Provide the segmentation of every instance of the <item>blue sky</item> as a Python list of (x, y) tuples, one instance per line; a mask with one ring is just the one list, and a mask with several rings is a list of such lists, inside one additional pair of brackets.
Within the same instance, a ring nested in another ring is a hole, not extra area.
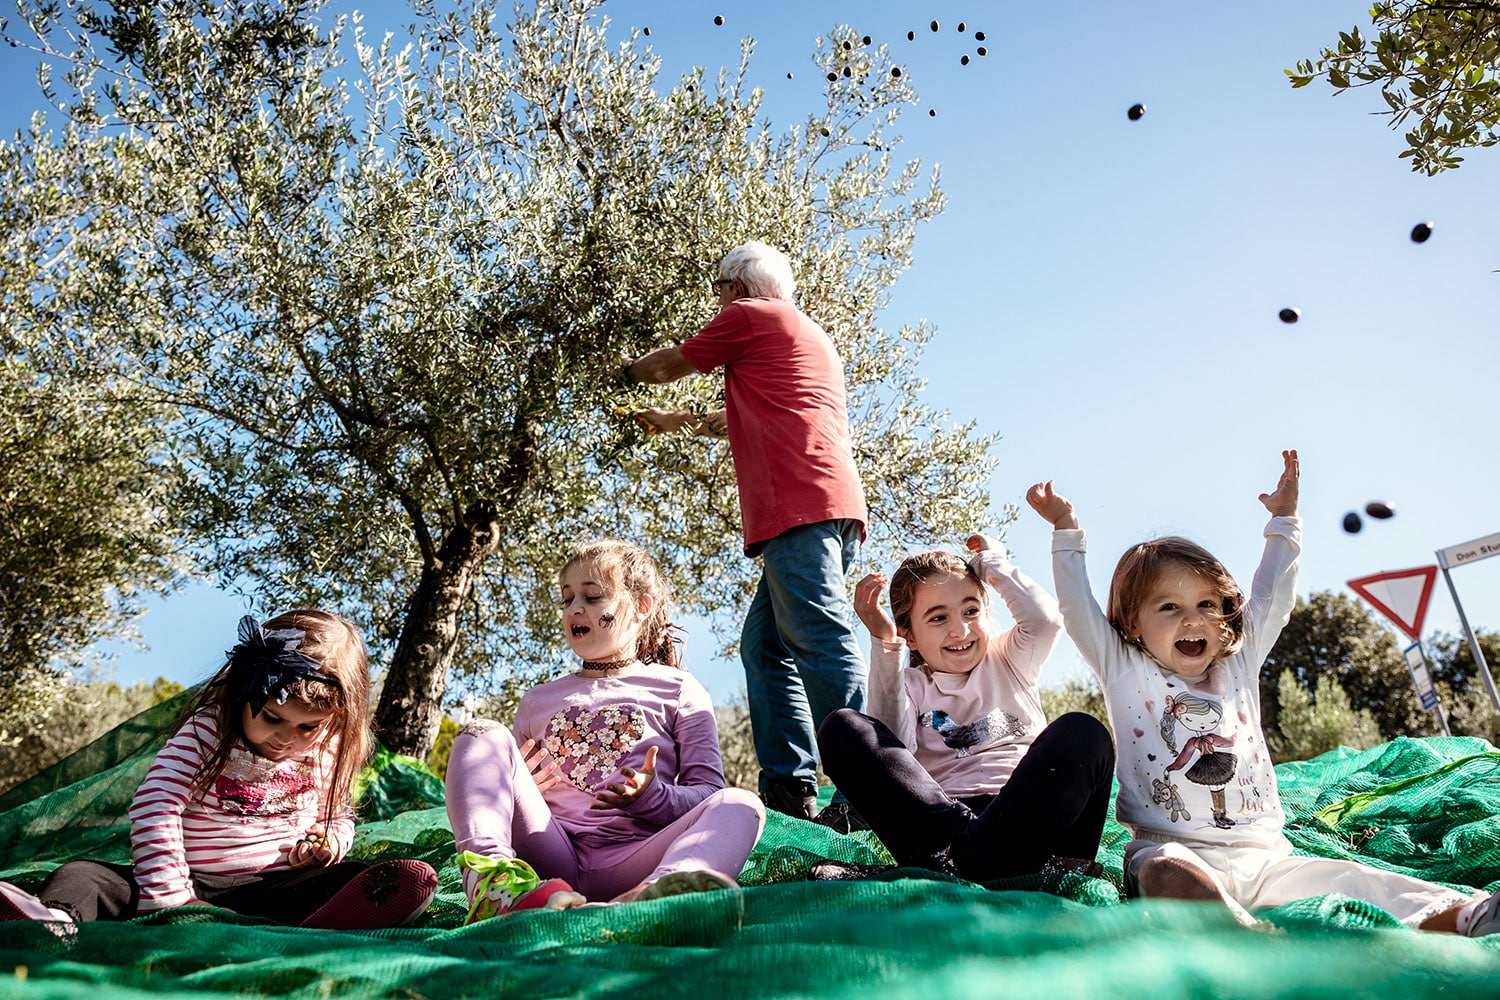
[[(916, 265), (894, 290), (888, 326), (929, 319), (940, 331), (923, 365), (935, 403), (1000, 435), (993, 499), (1020, 505), (1031, 482), (1053, 477), (1089, 531), (1095, 591), (1101, 599), (1118, 552), (1147, 536), (1182, 533), (1208, 546), (1247, 587), (1259, 556), (1265, 512), (1255, 497), (1275, 484), (1282, 447), (1301, 450), (1304, 539), (1299, 591), (1344, 590), (1348, 578), (1432, 563), (1434, 550), (1500, 531), (1500, 451), (1494, 442), (1500, 272), (1500, 149), (1474, 151), (1461, 169), (1433, 179), (1412, 174), (1396, 155), (1405, 142), (1370, 112), (1383, 105), (1374, 91), (1333, 98), (1323, 84), (1294, 92), (1281, 71), (1367, 18), (1367, 0), (1274, 0), (1249, 6), (1184, 2), (993, 5), (774, 2), (731, 6), (622, 0), (607, 5), (617, 32), (644, 25), (664, 65), (663, 86), (689, 67), (734, 65), (744, 35), (758, 40), (751, 76), (767, 93), (765, 114), (782, 127), (819, 108), (823, 84), (809, 58), (814, 37), (843, 22), (891, 47), (922, 99), (902, 125), (904, 155), (941, 165), (948, 212), (919, 235)], [(238, 598), (197, 586), (154, 607), (142, 624), (152, 652), (119, 656), (119, 679), (202, 677), (230, 643)], [(1500, 558), (1459, 568), (1453, 577), (1472, 625), (1500, 630)], [(37, 102), (33, 55), (0, 46), (0, 82), (10, 96), (0, 126), (9, 136)], [(1049, 584), (1049, 528), (1026, 509), (1005, 535), (1018, 566)], [(687, 659), (721, 702), (742, 684), (738, 664), (714, 661), (712, 637), (695, 627)], [(1391, 503), (1398, 515), (1350, 536), (1339, 526), (1344, 513), (1374, 499)], [(1425, 630), (1459, 631), (1454, 603), (1439, 582)], [(1042, 675), (1048, 685), (1087, 673), (1065, 642)], [(331, 4), (366, 10), (369, 27), (410, 22), (401, 3)], [(1418, 221), (1434, 223), (1433, 238), (1418, 246), (1407, 235)], [(1302, 311), (1294, 326), (1276, 318), (1286, 305)], [(1149, 107), (1138, 123), (1125, 115), (1136, 101)]]

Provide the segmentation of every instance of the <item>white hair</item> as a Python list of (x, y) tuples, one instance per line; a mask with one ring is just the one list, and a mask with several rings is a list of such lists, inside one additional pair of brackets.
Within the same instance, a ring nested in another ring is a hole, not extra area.
[(791, 301), (795, 290), (795, 281), (789, 259), (778, 249), (760, 241), (749, 241), (731, 250), (719, 263), (719, 277), (740, 282), (750, 296), (775, 298)]

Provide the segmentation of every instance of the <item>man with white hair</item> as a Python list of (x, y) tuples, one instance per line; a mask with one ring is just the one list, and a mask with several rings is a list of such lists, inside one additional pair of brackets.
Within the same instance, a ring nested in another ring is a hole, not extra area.
[(867, 672), (856, 638), (845, 576), (864, 537), (867, 509), (851, 448), (842, 362), (829, 336), (790, 302), (796, 285), (787, 256), (769, 245), (754, 240), (733, 249), (720, 262), (714, 286), (721, 309), (711, 322), (676, 347), (661, 347), (622, 367), (625, 381), (659, 384), (724, 367), (726, 407), (708, 414), (647, 409), (639, 415), (656, 430), (728, 435), (738, 483), (745, 554), (762, 558), (762, 575), (742, 629), (741, 651), (763, 799), (770, 809), (818, 821), (843, 832), (865, 826), (840, 795), (819, 815), (816, 808), (817, 728), (835, 709), (863, 707)]

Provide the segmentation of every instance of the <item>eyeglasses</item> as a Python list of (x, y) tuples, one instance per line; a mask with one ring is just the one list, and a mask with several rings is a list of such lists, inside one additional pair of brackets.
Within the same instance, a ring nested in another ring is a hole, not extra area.
[(736, 283), (734, 279), (721, 278), (713, 281), (712, 285), (715, 291), (716, 292), (720, 291), (723, 286), (732, 286)]

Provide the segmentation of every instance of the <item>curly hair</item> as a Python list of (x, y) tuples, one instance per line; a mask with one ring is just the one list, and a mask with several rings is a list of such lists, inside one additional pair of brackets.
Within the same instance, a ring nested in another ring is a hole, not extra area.
[[(982, 602), (988, 606), (988, 593), (982, 581), (967, 562), (952, 553), (941, 550), (930, 550), (906, 557), (892, 576), (889, 588), (889, 597), (892, 617), (899, 632), (910, 632), (911, 618), (917, 587), (931, 579), (947, 576), (967, 576), (978, 586)], [(916, 649), (908, 646), (909, 662), (912, 667), (923, 666), (923, 659)]]
[(674, 611), (669, 588), (655, 561), (640, 547), (617, 539), (600, 539), (577, 546), (559, 570), (559, 582), (568, 570), (579, 563), (591, 563), (608, 582), (611, 592), (627, 592), (638, 600), (645, 594), (652, 598), (652, 608), (641, 624), (635, 656), (643, 662), (681, 668), (679, 629), (672, 621)]
[(1137, 622), (1143, 604), (1162, 573), (1172, 566), (1180, 566), (1202, 578), (1222, 600), (1216, 617), (1222, 645), (1220, 657), (1232, 655), (1240, 649), (1244, 640), (1243, 599), (1237, 583), (1224, 566), (1200, 545), (1179, 536), (1167, 536), (1134, 545), (1121, 556), (1112, 577), (1107, 606), (1107, 617), (1111, 625), (1128, 641), (1136, 641)]

